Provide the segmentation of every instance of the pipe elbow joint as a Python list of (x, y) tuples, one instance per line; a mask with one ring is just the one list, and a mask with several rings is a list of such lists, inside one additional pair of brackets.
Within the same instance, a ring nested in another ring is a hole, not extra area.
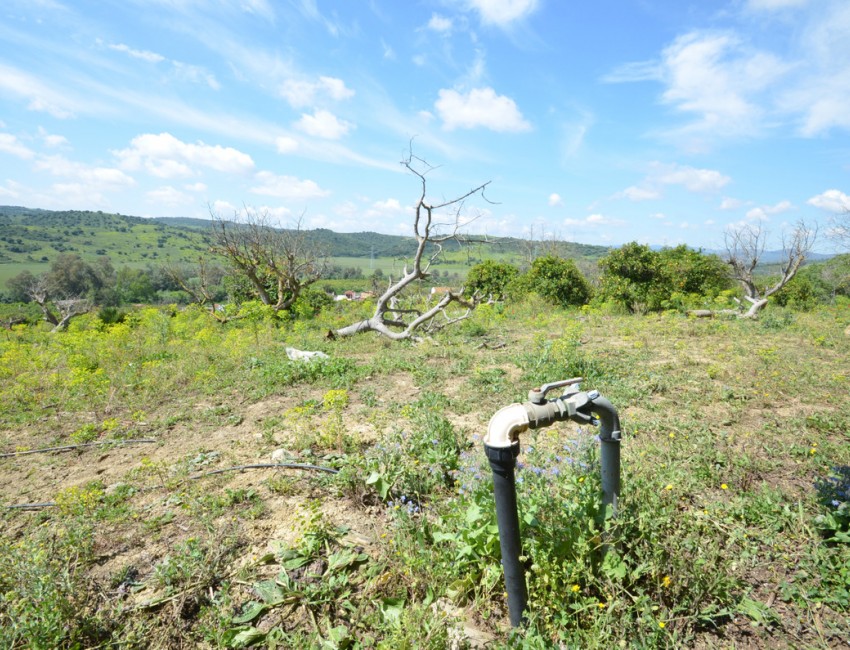
[(599, 419), (600, 425), (600, 440), (607, 442), (619, 441), (621, 438), (621, 427), (618, 412), (611, 402), (607, 398), (600, 396), (595, 396), (588, 404), (589, 410)]
[(484, 442), (487, 447), (504, 449), (509, 448), (518, 441), (519, 434), (529, 429), (529, 415), (523, 404), (515, 403), (502, 408), (495, 413), (490, 420)]

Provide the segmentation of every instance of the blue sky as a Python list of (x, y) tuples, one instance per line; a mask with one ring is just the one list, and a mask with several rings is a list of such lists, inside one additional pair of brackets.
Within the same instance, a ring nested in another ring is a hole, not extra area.
[[(0, 203), (52, 209), (91, 209), (143, 216), (232, 216), (246, 207), (266, 212), (284, 226), (301, 219), (303, 227), (408, 234), (419, 182), (398, 164), (410, 150), (436, 167), (427, 175), (429, 196), (435, 201), (456, 196), (488, 180), (487, 200), (467, 201), (461, 216), (469, 232), (618, 245), (628, 241), (721, 248), (725, 227), (760, 220), (776, 241), (800, 218), (819, 225), (825, 234), (833, 216), (850, 208), (850, 5), (844, 0), (409, 0), (3, 0), (0, 8)], [(818, 250), (833, 249), (823, 235)]]

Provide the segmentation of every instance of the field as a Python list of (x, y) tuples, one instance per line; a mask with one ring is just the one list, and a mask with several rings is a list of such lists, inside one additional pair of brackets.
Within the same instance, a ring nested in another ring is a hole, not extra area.
[[(391, 343), (371, 335), (328, 341), (325, 332), (362, 316), (363, 305), (347, 304), (309, 320), (280, 320), (264, 314), (222, 325), (195, 308), (142, 308), (120, 324), (105, 326), (93, 315), (77, 318), (63, 334), (25, 326), (0, 331), (0, 487), (3, 508), (0, 544), (0, 647), (296, 647), (349, 648), (547, 647), (840, 648), (850, 639), (850, 310), (845, 303), (802, 314), (769, 306), (758, 321), (691, 319), (676, 313), (635, 316), (554, 309), (533, 299), (520, 305), (484, 305), (471, 320), (417, 343)], [(567, 423), (523, 435), (518, 487), (529, 595), (528, 624), (520, 631), (509, 630), (489, 472), (480, 442), (492, 414), (541, 383), (584, 376), (583, 390), (597, 389), (619, 409), (623, 425), (623, 493), (616, 519), (599, 510), (598, 462), (593, 432)], [(288, 361), (284, 347), (323, 351), (330, 357), (311, 362)], [(26, 453), (57, 446), (77, 446), (65, 451)]]

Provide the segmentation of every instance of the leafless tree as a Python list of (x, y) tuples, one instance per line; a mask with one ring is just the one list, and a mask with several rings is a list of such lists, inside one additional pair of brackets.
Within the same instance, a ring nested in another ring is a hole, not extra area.
[(202, 307), (209, 307), (212, 316), (221, 322), (226, 322), (229, 318), (220, 310), (211, 287), (219, 281), (222, 271), (221, 267), (209, 265), (203, 257), (199, 257), (197, 268), (193, 269), (186, 265), (168, 264), (163, 266), (163, 272), (185, 292), (190, 296), (192, 302)]
[(832, 222), (832, 227), (830, 231), (830, 235), (841, 248), (850, 251), (850, 209), (844, 209), (842, 213), (833, 217)]
[[(336, 330), (333, 334), (337, 336), (348, 336), (362, 332), (372, 331), (393, 340), (416, 339), (418, 330), (431, 331), (440, 329), (469, 317), (477, 305), (478, 296), (463, 298), (463, 290), (446, 292), (436, 304), (427, 308), (407, 307), (401, 305), (400, 299), (403, 292), (415, 282), (429, 277), (429, 269), (440, 256), (445, 242), (459, 237), (462, 224), (462, 213), (465, 201), (476, 193), (486, 200), (484, 193), (489, 181), (470, 190), (458, 197), (436, 203), (428, 202), (426, 176), (433, 168), (426, 162), (411, 153), (400, 163), (420, 180), (421, 190), (414, 209), (413, 228), (417, 246), (410, 266), (405, 265), (401, 278), (394, 282), (390, 279), (388, 287), (377, 300), (373, 315), (369, 318)], [(454, 302), (461, 310), (451, 316), (447, 310)], [(438, 221), (445, 212), (451, 216), (446, 222)]]
[(76, 297), (57, 298), (52, 296), (57, 291), (51, 285), (48, 275), (34, 276), (27, 290), (30, 297), (42, 309), (43, 319), (54, 326), (51, 332), (57, 332), (65, 330), (72, 319), (76, 316), (86, 313), (92, 309), (92, 303), (87, 299)]
[(731, 267), (733, 276), (744, 288), (744, 297), (750, 304), (749, 309), (740, 316), (744, 318), (755, 318), (760, 310), (764, 308), (770, 296), (777, 292), (793, 279), (808, 256), (816, 239), (817, 231), (801, 221), (797, 223), (790, 236), (783, 238), (783, 255), (780, 268), (781, 274), (780, 279), (768, 286), (760, 287), (755, 276), (755, 271), (762, 259), (768, 234), (760, 224), (754, 226), (749, 224), (728, 230), (725, 234), (726, 260)]
[(327, 255), (316, 241), (311, 239), (303, 229), (300, 218), (291, 229), (280, 229), (272, 226), (268, 212), (259, 213), (246, 209), (244, 220), (240, 222), (230, 221), (213, 212), (213, 243), (210, 250), (225, 257), (235, 270), (246, 278), (257, 298), (276, 311), (288, 309), (294, 304), (304, 289), (321, 278), (327, 267)]

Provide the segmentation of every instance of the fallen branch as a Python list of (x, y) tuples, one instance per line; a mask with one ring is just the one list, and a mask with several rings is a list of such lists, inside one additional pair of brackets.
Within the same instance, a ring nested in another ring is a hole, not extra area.
[(54, 452), (67, 451), (75, 449), (88, 447), (110, 445), (142, 444), (143, 443), (155, 443), (159, 441), (153, 439), (133, 439), (129, 440), (115, 440), (87, 443), (72, 445), (31, 450), (11, 452), (0, 454), (0, 458), (4, 458), (25, 455)]
[(271, 463), (267, 464), (253, 464), (236, 466), (207, 472), (190, 477), (190, 480), (196, 480), (203, 477), (234, 471), (238, 471), (248, 469), (282, 468), (306, 470), (310, 470), (334, 474), (338, 473), (338, 470), (324, 467), (307, 464), (283, 463)]

